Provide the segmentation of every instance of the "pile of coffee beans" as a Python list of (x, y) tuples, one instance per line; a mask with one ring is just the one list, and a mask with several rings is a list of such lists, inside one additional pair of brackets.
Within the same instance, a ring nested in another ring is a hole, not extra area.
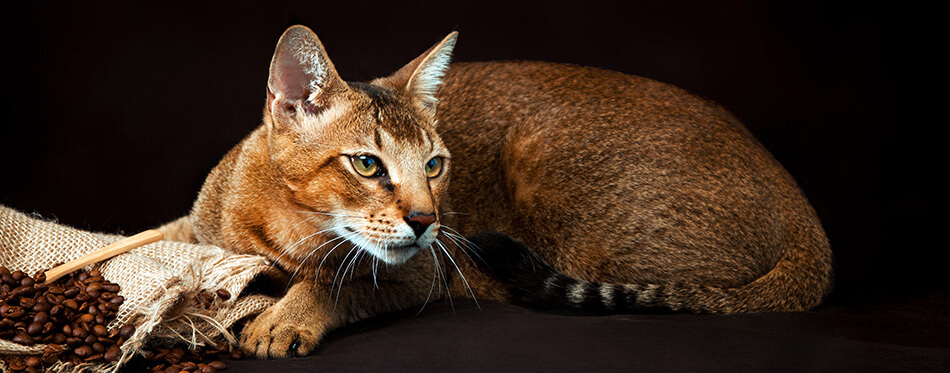
[(172, 348), (159, 348), (143, 351), (144, 357), (150, 363), (146, 366), (153, 372), (165, 372), (169, 373), (182, 372), (192, 372), (213, 373), (227, 368), (227, 364), (217, 359), (228, 358), (234, 360), (243, 359), (244, 355), (242, 351), (236, 349), (232, 350), (229, 343), (222, 341), (216, 345), (198, 349), (188, 350), (176, 347)]
[(134, 333), (135, 328), (130, 325), (109, 331), (106, 325), (115, 318), (117, 311), (125, 299), (118, 294), (120, 288), (117, 284), (106, 281), (98, 270), (88, 271), (77, 271), (48, 285), (44, 284), (46, 279), (43, 270), (31, 277), (19, 270), (14, 271), (0, 266), (0, 338), (28, 346), (41, 343), (48, 345), (41, 357), (14, 357), (7, 361), (10, 370), (39, 371), (50, 364), (60, 361), (76, 364), (115, 361), (122, 356), (119, 346)]
[[(107, 325), (114, 319), (124, 299), (119, 293), (119, 285), (106, 281), (98, 270), (73, 272), (46, 286), (45, 270), (32, 276), (0, 266), (0, 338), (24, 345), (47, 344), (41, 356), (17, 356), (3, 357), (11, 371), (40, 372), (58, 361), (74, 364), (114, 362), (123, 355), (119, 347), (136, 332), (134, 326), (128, 325), (109, 331)], [(217, 345), (194, 350), (184, 350), (180, 348), (159, 348), (142, 352), (147, 365), (154, 371), (175, 372), (216, 372), (227, 367), (219, 358), (240, 359), (244, 357), (240, 350), (231, 350), (229, 343), (222, 342)], [(231, 295), (223, 289), (213, 293), (201, 292), (196, 297), (200, 304), (208, 306), (216, 299), (223, 301), (229, 299)]]

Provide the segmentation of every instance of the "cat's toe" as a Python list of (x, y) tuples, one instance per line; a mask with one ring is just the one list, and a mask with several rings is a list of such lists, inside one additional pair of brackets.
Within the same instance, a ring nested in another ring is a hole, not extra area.
[(290, 324), (271, 313), (266, 312), (246, 326), (242, 333), (240, 346), (243, 350), (261, 359), (274, 358), (281, 358), (306, 355), (313, 351), (319, 340), (320, 335), (317, 330), (312, 330), (308, 326)]

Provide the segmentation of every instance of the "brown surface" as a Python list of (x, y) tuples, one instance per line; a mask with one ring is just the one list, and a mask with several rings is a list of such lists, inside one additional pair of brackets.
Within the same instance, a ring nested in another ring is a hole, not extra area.
[(313, 355), (294, 359), (230, 361), (230, 372), (372, 371), (698, 371), (937, 371), (950, 369), (950, 319), (947, 315), (947, 305), (919, 307), (919, 301), (911, 306), (863, 308), (825, 308), (803, 313), (781, 313), (722, 316), (694, 315), (628, 315), (597, 317), (574, 317), (543, 314), (500, 303), (482, 303), (480, 311), (468, 300), (456, 301), (454, 314), (448, 302), (430, 305), (417, 316), (415, 310), (372, 319), (332, 333)]

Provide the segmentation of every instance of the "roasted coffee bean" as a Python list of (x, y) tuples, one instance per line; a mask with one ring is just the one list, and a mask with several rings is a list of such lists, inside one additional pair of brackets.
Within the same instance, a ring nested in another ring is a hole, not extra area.
[(77, 317), (77, 322), (84, 323), (89, 323), (93, 321), (94, 321), (95, 317), (94, 315), (88, 313), (84, 313), (86, 314), (82, 314), (78, 319)]
[[(106, 291), (104, 292), (109, 292), (114, 294), (119, 292), (120, 288), (117, 284), (108, 283), (104, 283), (102, 286), (102, 290)], [(103, 293), (104, 296), (107, 293)]]
[(34, 322), (29, 325), (27, 329), (27, 333), (32, 336), (36, 336), (40, 335), (43, 329), (43, 323), (38, 322)]
[(135, 332), (135, 328), (133, 325), (127, 324), (129, 325), (125, 325), (120, 328), (120, 336), (124, 338), (125, 339), (127, 339), (132, 336)]
[(72, 336), (78, 338), (82, 339), (86, 337), (88, 334), (85, 330), (80, 327), (74, 326), (72, 329)]
[(12, 272), (12, 277), (15, 281), (19, 282), (25, 275), (25, 273), (19, 270), (15, 270), (17, 271)]
[(98, 340), (98, 338), (94, 335), (89, 334), (84, 340), (84, 343), (88, 345), (90, 345), (97, 342)]
[(99, 292), (102, 288), (102, 286), (100, 282), (91, 282), (93, 283), (89, 283), (85, 290), (86, 290), (87, 293), (92, 292)]
[(73, 350), (74, 354), (80, 357), (80, 358), (84, 358), (92, 355), (94, 353), (93, 352), (92, 348), (86, 345), (83, 345), (78, 347)]
[(112, 362), (117, 360), (121, 357), (122, 353), (118, 346), (111, 346), (104, 354), (104, 355), (105, 360)]
[(48, 319), (48, 315), (46, 312), (40, 311), (35, 314), (33, 321), (36, 323), (46, 323)]
[(7, 362), (7, 366), (13, 371), (23, 371), (26, 367), (26, 365), (22, 357), (16, 356), (14, 356)]
[(35, 356), (31, 356), (24, 359), (25, 365), (28, 367), (37, 367), (41, 365), (42, 361), (40, 357)]
[(108, 328), (100, 324), (95, 324), (92, 329), (93, 333), (97, 336), (106, 336), (108, 333)]
[(65, 289), (62, 295), (63, 295), (68, 298), (72, 298), (77, 296), (80, 292), (80, 288), (76, 287), (70, 287), (66, 289)]
[(12, 341), (15, 343), (26, 345), (31, 345), (33, 344), (33, 340), (31, 336), (30, 336), (26, 333), (19, 333), (13, 337)]
[(52, 307), (52, 306), (47, 300), (46, 302), (46, 298), (41, 298), (41, 302), (37, 302), (37, 304), (32, 309), (36, 312), (48, 312)]
[(31, 309), (36, 305), (36, 301), (34, 299), (30, 298), (24, 298), (20, 299), (20, 306), (27, 309)]
[(65, 341), (66, 344), (70, 347), (76, 347), (83, 343), (82, 339), (74, 337), (67, 337)]
[(230, 299), (231, 298), (231, 294), (225, 289), (217, 289), (216, 294), (221, 300), (225, 301)]
[[(63, 306), (71, 310), (76, 310), (80, 307), (77, 301), (73, 299), (68, 299), (64, 301), (63, 302)], [(69, 297), (68, 294), (67, 297)]]
[(25, 286), (32, 287), (37, 283), (30, 277), (23, 277), (20, 281), (21, 286)]

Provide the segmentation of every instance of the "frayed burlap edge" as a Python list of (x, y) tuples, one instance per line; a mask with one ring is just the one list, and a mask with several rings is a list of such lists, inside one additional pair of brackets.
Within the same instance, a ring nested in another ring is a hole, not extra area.
[[(192, 348), (223, 340), (235, 343), (236, 339), (229, 330), (237, 321), (256, 315), (275, 303), (275, 298), (262, 295), (238, 296), (225, 300), (217, 299), (209, 309), (194, 297), (202, 291), (213, 293), (220, 288), (237, 295), (257, 276), (275, 271), (267, 260), (258, 256), (234, 254), (213, 246), (161, 241), (138, 248), (92, 267), (100, 270), (105, 278), (120, 285), (126, 301), (120, 309), (116, 319), (108, 325), (110, 330), (129, 324), (136, 326), (136, 332), (120, 347), (124, 354), (117, 362), (108, 364), (54, 365), (51, 370), (57, 372), (115, 372), (146, 345), (169, 345), (184, 341)], [(122, 238), (118, 236), (90, 233), (43, 220), (0, 205), (0, 264), (29, 273), (48, 268), (55, 262), (69, 261)], [(0, 339), (0, 355), (37, 355), (42, 353), (45, 345), (24, 346)], [(0, 360), (0, 371), (8, 371), (6, 365)]]

